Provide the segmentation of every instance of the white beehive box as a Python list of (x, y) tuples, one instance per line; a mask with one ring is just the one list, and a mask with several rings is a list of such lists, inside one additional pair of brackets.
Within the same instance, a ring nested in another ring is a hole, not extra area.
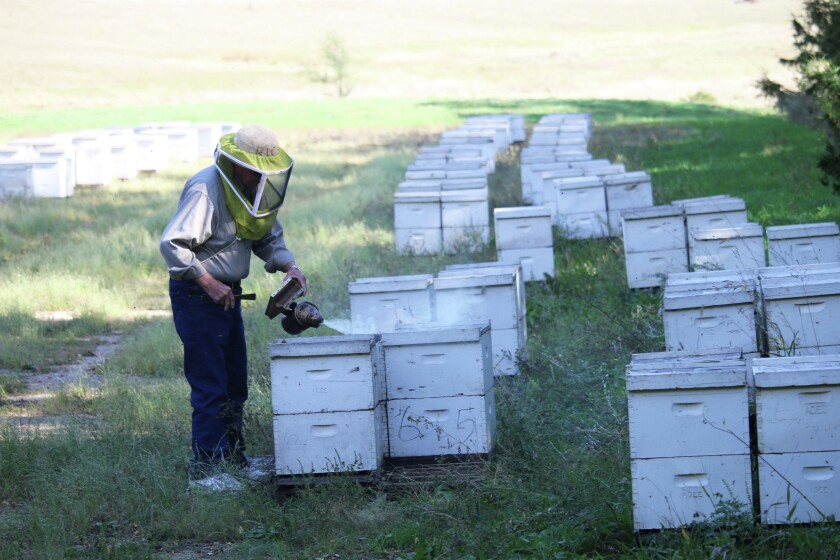
[(447, 265), (444, 270), (437, 275), (441, 277), (446, 277), (470, 275), (493, 275), (499, 273), (512, 275), (513, 281), (515, 285), (517, 311), (517, 315), (520, 319), (524, 319), (526, 312), (526, 298), (525, 283), (521, 267), (515, 263), (506, 263), (495, 261), (490, 262), (454, 264)]
[(604, 175), (605, 193), (609, 227), (612, 234), (617, 235), (622, 231), (622, 219), (621, 212), (628, 209), (652, 207), (654, 203), (652, 189), (652, 182), (649, 174), (642, 171)]
[(682, 273), (688, 272), (688, 253), (686, 248), (676, 249), (645, 252), (625, 253), (625, 265), (629, 288), (645, 288), (661, 286), (669, 274)]
[(745, 354), (758, 353), (758, 343), (756, 309), (756, 294), (754, 282), (748, 277), (728, 281), (724, 274), (717, 279), (713, 275), (708, 282), (695, 282), (680, 286), (672, 284), (670, 275), (663, 295), (663, 318), (666, 350), (671, 351), (694, 351), (714, 348), (731, 347), (741, 348)]
[(138, 143), (132, 131), (131, 135), (125, 134), (111, 134), (111, 150), (112, 172), (114, 179), (130, 180), (138, 176)]
[(524, 249), (537, 247), (541, 248), (553, 246), (551, 215), (550, 209), (542, 207), (526, 207), (498, 208), (494, 209), (494, 225), (496, 246), (497, 250), (510, 249)]
[(840, 519), (840, 450), (829, 452), (809, 452), (760, 455), (758, 463), (758, 478), (761, 518), (764, 523), (776, 525), (798, 523), (827, 522), (830, 515)]
[(827, 265), (807, 265), (759, 269), (763, 310), (768, 340), (768, 351), (773, 355), (832, 353), (840, 342), (840, 265), (835, 263)]
[(494, 139), (490, 137), (472, 137), (465, 135), (461, 137), (441, 137), (437, 143), (441, 146), (451, 146), (476, 148), (481, 149), (482, 157), (495, 159), (496, 151)]
[(396, 250), (398, 254), (405, 255), (437, 254), (443, 250), (442, 232), (442, 228), (396, 228), (395, 232)]
[(369, 410), (362, 410), (303, 414), (275, 415), (273, 419), (275, 454), (275, 473), (281, 476), (349, 472), (368, 472), (380, 469), (385, 452), (387, 428), (384, 402)]
[[(550, 172), (559, 173), (562, 177), (583, 176), (583, 171), (579, 169), (572, 169), (567, 161), (562, 160), (558, 160), (556, 156), (551, 155), (533, 163), (523, 164), (520, 171), (522, 178), (523, 189), (527, 188), (527, 193), (531, 198), (530, 202), (533, 204), (541, 204), (543, 195), (544, 188), (542, 184), (542, 174)], [(522, 194), (526, 194), (524, 189)]]
[(13, 197), (26, 197), (32, 195), (31, 178), (31, 167), (29, 163), (18, 161), (9, 160), (7, 161), (0, 161), (0, 198)]
[(781, 226), (773, 226), (765, 228), (768, 246), (768, 266), (780, 266), (800, 264), (810, 264), (840, 262), (840, 228), (835, 222), (803, 224)]
[(372, 409), (385, 398), (385, 375), (382, 369), (377, 335), (344, 335), (280, 339), (269, 346), (273, 413), (277, 415), (321, 413)]
[(746, 512), (752, 508), (752, 479), (750, 455), (733, 455), (639, 459), (631, 459), (634, 528), (639, 531), (681, 527), (696, 522), (708, 521), (715, 513), (720, 502), (734, 500), (744, 505)]
[(522, 274), (495, 269), (483, 274), (479, 271), (462, 270), (440, 273), (433, 281), (436, 315), (436, 321), (447, 324), (472, 323), (490, 321), (492, 331), (518, 328), (520, 313), (518, 294), (518, 276)]
[(752, 367), (756, 390), (755, 401), (759, 453), (776, 453), (830, 451), (840, 451), (840, 409), (836, 404), (840, 398), (840, 355), (822, 356), (767, 358), (753, 360)]
[(608, 228), (604, 184), (600, 178), (592, 177), (557, 179), (553, 181), (555, 197), (555, 206), (553, 210), (553, 223), (559, 226), (569, 237), (578, 239), (604, 237), (608, 235)]
[(735, 226), (704, 228), (693, 228), (689, 230), (689, 251), (692, 256), (692, 264), (695, 269), (702, 270), (752, 270), (765, 267), (766, 263), (763, 226), (759, 224), (747, 223)]
[(85, 133), (79, 133), (72, 136), (71, 143), (75, 150), (75, 172), (76, 186), (109, 186), (112, 181), (112, 166), (111, 143), (110, 135), (104, 131), (92, 131)]
[(432, 275), (409, 275), (388, 277), (362, 278), (348, 284), (352, 329), (354, 333), (378, 333), (394, 331), (398, 325), (424, 323), (432, 320), (432, 302), (431, 293)]
[[(621, 211), (625, 254), (632, 253), (649, 252), (675, 250), (687, 250), (687, 237), (685, 225), (684, 209), (678, 206), (666, 205), (645, 207)], [(686, 252), (686, 266), (688, 261)]]
[(30, 178), (33, 197), (58, 198), (65, 198), (73, 196), (74, 190), (74, 185), (71, 181), (73, 175), (71, 169), (74, 161), (70, 158), (38, 158), (30, 161)]
[(199, 157), (209, 157), (213, 155), (216, 147), (222, 135), (222, 123), (216, 122), (201, 122), (192, 124), (196, 131), (197, 151)]
[(553, 181), (556, 179), (564, 179), (584, 176), (584, 170), (580, 168), (564, 167), (558, 167), (553, 169), (538, 171), (532, 173), (531, 185), (530, 189), (531, 201), (533, 205), (554, 205), (554, 185)]
[(626, 375), (631, 459), (692, 456), (749, 454), (749, 407), (745, 359), (714, 359), (703, 362), (660, 359), (638, 363), (634, 361), (628, 366)]
[(456, 228), (465, 227), (484, 227), (489, 226), (489, 205), (486, 193), (479, 189), (466, 189), (464, 190), (449, 190), (441, 191), (440, 197), (441, 203), (441, 225), (445, 228), (452, 227)]
[(405, 179), (409, 180), (416, 179), (477, 179), (486, 178), (486, 172), (483, 170), (455, 170), (433, 169), (424, 169), (426, 170), (405, 171)]
[(694, 228), (725, 227), (743, 224), (748, 222), (745, 203), (742, 199), (725, 195), (717, 195), (715, 196), (703, 197), (673, 201), (671, 204), (685, 207), (686, 216), (686, 226), (689, 231)]
[(452, 170), (478, 170), (486, 173), (486, 163), (484, 159), (478, 157), (469, 159), (465, 158), (454, 160), (450, 160), (446, 158), (428, 159), (420, 159), (408, 165), (406, 169), (409, 171), (420, 171), (430, 169), (438, 169), (447, 171)]
[(420, 399), (396, 399), (387, 401), (388, 419), (388, 455), (392, 458), (424, 458), (440, 456), (487, 454), (492, 452), (495, 442), (496, 425), (494, 392), (490, 390), (484, 395), (474, 396), (443, 397)]
[(518, 249), (497, 249), (497, 258), (499, 262), (504, 263), (519, 264), (522, 269), (523, 280), (527, 282), (534, 281), (543, 281), (546, 276), (555, 277), (555, 270), (554, 249), (550, 245), (549, 247), (534, 247)]
[(164, 127), (157, 130), (167, 137), (169, 145), (169, 156), (172, 161), (185, 162), (194, 162), (199, 158), (198, 135), (198, 130), (189, 125), (185, 126), (178, 126)]
[(441, 228), (441, 198), (439, 192), (418, 192), (414, 191), (408, 192), (397, 191), (394, 195), (394, 218), (395, 228), (411, 229), (422, 228)]
[(168, 167), (170, 159), (169, 143), (166, 136), (154, 131), (136, 132), (137, 148), (137, 171), (149, 173), (163, 171)]
[(422, 399), (426, 398), (473, 395), (483, 395), (493, 389), (492, 350), (490, 328), (488, 324), (441, 326), (417, 325), (413, 328), (405, 327), (396, 332), (382, 334), (381, 344), (387, 378), (387, 399)]

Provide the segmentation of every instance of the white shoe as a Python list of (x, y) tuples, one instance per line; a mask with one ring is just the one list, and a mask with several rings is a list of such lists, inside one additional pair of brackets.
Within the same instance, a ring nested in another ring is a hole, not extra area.
[(243, 489), (243, 484), (231, 475), (226, 473), (219, 474), (196, 480), (190, 480), (188, 484), (188, 488), (211, 492), (236, 492)]

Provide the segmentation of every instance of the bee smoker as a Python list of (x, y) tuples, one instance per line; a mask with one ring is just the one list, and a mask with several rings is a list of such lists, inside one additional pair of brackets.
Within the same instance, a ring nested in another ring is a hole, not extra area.
[(299, 334), (308, 328), (318, 328), (323, 322), (323, 318), (315, 304), (306, 301), (298, 302), (293, 301), (304, 294), (303, 288), (298, 280), (292, 277), (287, 277), (276, 291), (271, 294), (265, 313), (271, 320), (282, 313), (281, 325), (288, 334), (295, 335)]

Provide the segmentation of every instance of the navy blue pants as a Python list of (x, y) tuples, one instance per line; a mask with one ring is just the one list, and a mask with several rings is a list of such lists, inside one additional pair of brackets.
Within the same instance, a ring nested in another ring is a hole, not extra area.
[[(233, 309), (225, 311), (224, 306), (213, 302), (195, 281), (170, 279), (169, 290), (175, 326), (184, 348), (184, 372), (191, 388), (192, 422), (192, 447), (195, 460), (203, 462), (216, 462), (222, 459), (240, 460), (244, 452), (244, 440), (242, 436), (242, 407), (248, 396), (247, 381), (247, 357), (244, 327), (239, 299)], [(236, 289), (235, 293), (240, 294), (242, 289)]]

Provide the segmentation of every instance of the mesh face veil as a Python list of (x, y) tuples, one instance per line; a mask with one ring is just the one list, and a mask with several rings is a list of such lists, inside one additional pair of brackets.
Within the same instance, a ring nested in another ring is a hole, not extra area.
[[(283, 203), (294, 162), (290, 156), (280, 148), (273, 133), (269, 130), (257, 125), (247, 125), (235, 133), (227, 134), (220, 139), (215, 152), (215, 165), (230, 191), (234, 194), (239, 205), (253, 218), (266, 218), (277, 212)], [(254, 179), (246, 184), (239, 180), (234, 166), (238, 166), (252, 173), (239, 172), (239, 176), (253, 175)], [(235, 218), (242, 213), (230, 208)]]

